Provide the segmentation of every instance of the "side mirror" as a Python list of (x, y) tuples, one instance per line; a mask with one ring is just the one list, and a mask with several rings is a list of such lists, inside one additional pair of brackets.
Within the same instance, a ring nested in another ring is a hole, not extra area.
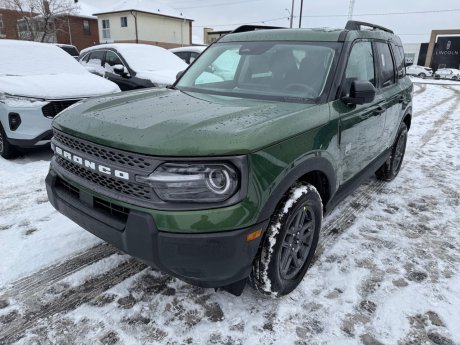
[(176, 80), (177, 80), (182, 77), (183, 73), (184, 75), (185, 70), (178, 72), (176, 76)]
[(349, 97), (343, 97), (341, 100), (348, 104), (360, 105), (373, 102), (375, 98), (377, 92), (374, 86), (371, 82), (367, 81), (362, 81), (356, 80), (351, 83), (350, 93)]
[(114, 73), (115, 73), (121, 76), (125, 77), (129, 77), (129, 73), (126, 67), (120, 64), (119, 64), (112, 66)]

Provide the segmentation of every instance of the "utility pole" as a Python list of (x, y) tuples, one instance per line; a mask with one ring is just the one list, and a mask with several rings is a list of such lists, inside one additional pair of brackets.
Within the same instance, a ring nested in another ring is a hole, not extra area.
[(290, 28), (293, 28), (293, 22), (294, 12), (295, 0), (292, 0), (291, 18), (290, 19)]
[(348, 20), (352, 20), (353, 16), (355, 1), (356, 0), (350, 0), (349, 6), (348, 19)]
[(300, 12), (299, 21), (299, 28), (301, 28), (302, 19), (303, 13), (303, 4), (304, 0), (301, 0)]

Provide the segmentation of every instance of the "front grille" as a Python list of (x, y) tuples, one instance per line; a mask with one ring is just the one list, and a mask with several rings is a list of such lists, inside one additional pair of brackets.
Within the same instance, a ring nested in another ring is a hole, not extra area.
[(79, 189), (71, 185), (64, 180), (60, 178), (58, 178), (56, 184), (56, 186), (61, 188), (65, 190), (74, 197), (79, 199), (80, 193)]
[[(93, 201), (94, 209), (110, 217), (115, 218), (124, 223), (127, 221), (130, 211), (130, 209), (123, 207), (101, 199), (93, 196)], [(56, 187), (61, 188), (71, 195), (73, 198), (79, 199), (80, 195), (80, 190), (76, 187), (70, 184), (66, 181), (58, 177), (56, 183)]]
[(99, 211), (106, 214), (118, 219), (123, 222), (126, 223), (127, 220), (129, 215), (130, 210), (127, 208), (117, 205), (114, 204), (104, 200), (94, 197), (94, 208)]
[(43, 107), (42, 108), (42, 112), (45, 117), (52, 119), (58, 114), (73, 104), (79, 101), (80, 100), (67, 100), (63, 101), (52, 101), (48, 104)]
[(142, 170), (148, 173), (152, 173), (152, 166), (155, 164), (153, 159), (139, 155), (108, 148), (86, 141), (69, 136), (59, 131), (53, 130), (55, 140), (72, 149), (79, 153), (83, 153), (87, 158), (94, 157), (122, 166), (134, 168)]
[(110, 177), (97, 174), (67, 160), (59, 156), (55, 156), (55, 160), (57, 164), (67, 171), (85, 180), (111, 191), (115, 191), (131, 198), (139, 199), (145, 201), (150, 201), (152, 197), (152, 193), (149, 187), (131, 182), (119, 180)]

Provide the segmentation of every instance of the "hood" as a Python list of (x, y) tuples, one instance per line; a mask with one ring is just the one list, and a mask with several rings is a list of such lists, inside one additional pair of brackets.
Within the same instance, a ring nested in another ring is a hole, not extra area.
[(115, 84), (103, 78), (88, 73), (78, 74), (64, 74), (48, 75), (12, 76), (0, 76), (0, 93), (6, 93), (11, 95), (49, 99), (57, 99), (84, 98), (114, 93), (120, 91), (119, 87)]
[(321, 105), (274, 102), (198, 94), (187, 94), (177, 90), (150, 90), (130, 92), (85, 101), (63, 112), (55, 120), (52, 126), (69, 134), (103, 145), (128, 151), (160, 156), (201, 156), (245, 154), (295, 135), (306, 128), (314, 128), (329, 121), (329, 108), (327, 104)]
[(156, 84), (170, 85), (174, 83), (176, 81), (176, 77), (179, 72), (186, 69), (185, 67), (184, 69), (176, 70), (172, 70), (150, 71), (140, 71), (136, 73), (136, 77), (149, 80)]

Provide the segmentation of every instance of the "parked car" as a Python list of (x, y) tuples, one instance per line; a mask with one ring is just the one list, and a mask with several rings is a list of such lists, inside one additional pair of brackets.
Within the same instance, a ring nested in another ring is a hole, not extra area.
[(415, 65), (411, 65), (406, 67), (406, 71), (407, 75), (417, 76), (421, 78), (432, 77), (433, 75), (433, 71), (431, 68), (422, 66)]
[(151, 45), (137, 44), (109, 44), (105, 45), (100, 45), (85, 49), (81, 53), (80, 62), (91, 72), (98, 75), (103, 76), (118, 85), (122, 91), (152, 87), (162, 87), (174, 83), (177, 74), (187, 68), (187, 64), (174, 54), (163, 48)]
[(435, 72), (434, 77), (437, 79), (443, 79), (460, 80), (460, 70), (451, 68), (441, 68), (443, 69), (439, 69)]
[[(393, 180), (401, 169), (411, 122), (413, 84), (405, 74), (404, 53), (401, 40), (388, 29), (371, 24), (349, 21), (345, 30), (262, 29), (258, 27), (245, 26), (222, 38), (207, 49), (186, 71), (171, 88), (119, 94), (106, 102), (89, 100), (63, 112), (54, 122), (53, 157), (46, 181), (49, 200), (55, 208), (90, 232), (150, 265), (190, 283), (209, 288), (222, 288), (238, 296), (248, 281), (261, 293), (277, 296), (288, 294), (300, 283), (312, 261), (318, 241), (323, 216), (372, 174), (385, 181)], [(225, 68), (228, 78), (202, 78), (203, 74), (213, 74), (212, 66)]]
[(60, 48), (49, 44), (8, 40), (0, 40), (0, 155), (4, 158), (12, 158), (16, 156), (20, 147), (33, 147), (48, 143), (52, 136), (51, 124), (54, 117), (63, 110), (82, 99), (121, 91), (116, 84), (90, 74), (74, 59)]
[(187, 47), (182, 47), (169, 49), (169, 50), (188, 64), (190, 64), (208, 47), (206, 46), (191, 46)]
[(80, 58), (79, 57), (79, 52), (76, 46), (72, 45), (64, 44), (57, 44), (55, 45), (62, 49), (70, 55), (76, 59)]

